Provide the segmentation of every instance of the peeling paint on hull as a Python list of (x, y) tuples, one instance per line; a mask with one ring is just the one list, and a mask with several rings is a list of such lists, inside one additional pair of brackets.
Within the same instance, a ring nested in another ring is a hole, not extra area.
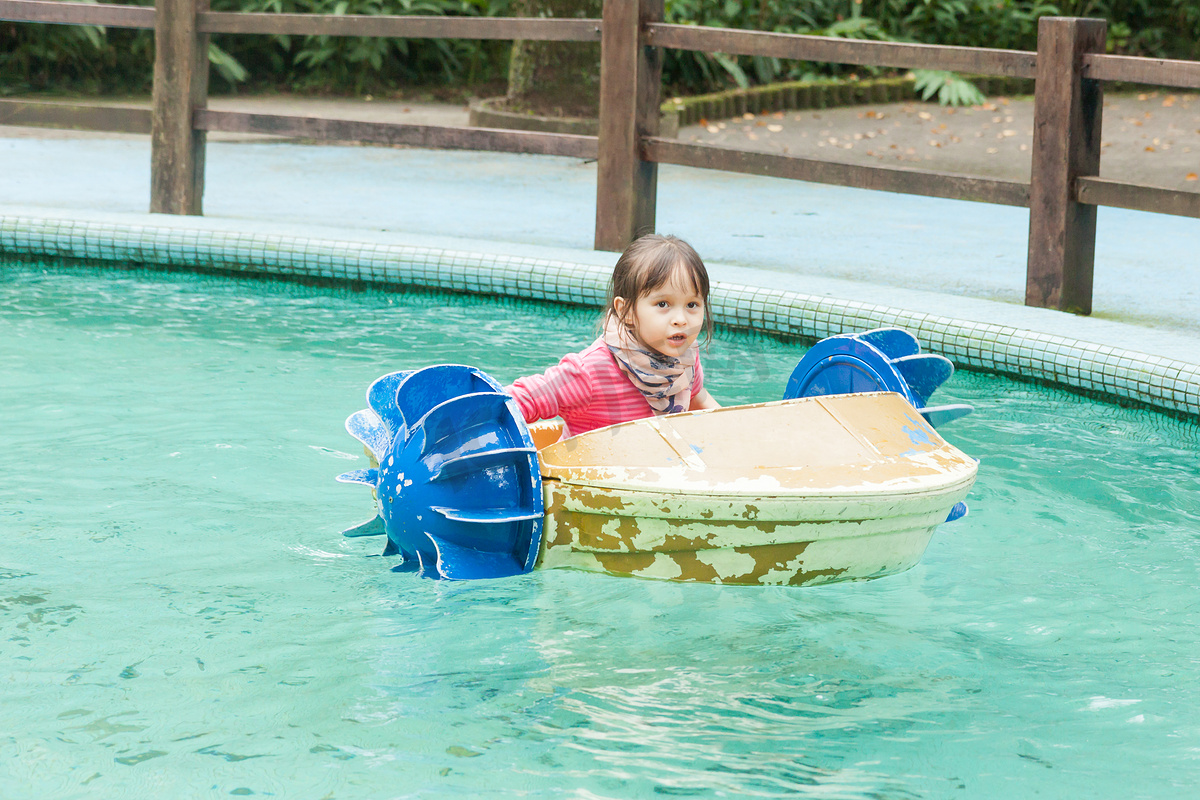
[(567, 567), (654, 579), (748, 585), (804, 585), (875, 578), (909, 569), (920, 560), (938, 523), (967, 495), (976, 477), (976, 463), (943, 440), (898, 394), (878, 393), (804, 399), (655, 418), (603, 429), (547, 446), (540, 451), (546, 512), (539, 568)]

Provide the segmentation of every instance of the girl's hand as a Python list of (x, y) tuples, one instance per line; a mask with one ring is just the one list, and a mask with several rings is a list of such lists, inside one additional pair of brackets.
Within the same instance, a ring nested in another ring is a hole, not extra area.
[(692, 397), (688, 410), (698, 410), (720, 408), (720, 404), (712, 398), (706, 389), (701, 389), (701, 391)]

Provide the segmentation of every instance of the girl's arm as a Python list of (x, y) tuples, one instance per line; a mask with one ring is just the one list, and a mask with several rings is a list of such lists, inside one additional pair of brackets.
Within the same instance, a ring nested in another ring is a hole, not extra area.
[(587, 371), (579, 354), (566, 354), (559, 363), (541, 375), (534, 375), (521, 378), (503, 389), (515, 398), (527, 423), (557, 417), (566, 411), (586, 404), (590, 394)]
[(697, 410), (719, 408), (720, 404), (711, 397), (707, 390), (702, 388), (699, 392), (692, 397), (688, 410)]

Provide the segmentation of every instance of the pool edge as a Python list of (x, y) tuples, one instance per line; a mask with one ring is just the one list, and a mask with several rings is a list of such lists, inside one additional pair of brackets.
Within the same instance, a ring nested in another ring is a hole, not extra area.
[[(145, 223), (116, 219), (0, 214), (0, 253), (25, 257), (47, 257), (282, 278), (411, 287), (580, 305), (603, 305), (610, 267), (562, 258), (355, 239), (254, 231), (208, 219), (201, 224), (165, 224), (171, 218)], [(715, 321), (721, 325), (768, 334), (812, 340), (876, 327), (901, 326), (918, 337), (926, 351), (944, 355), (961, 367), (1056, 386), (1119, 403), (1140, 405), (1194, 420), (1200, 419), (1200, 364), (1111, 345), (992, 322), (981, 322), (892, 306), (716, 280), (711, 301)]]

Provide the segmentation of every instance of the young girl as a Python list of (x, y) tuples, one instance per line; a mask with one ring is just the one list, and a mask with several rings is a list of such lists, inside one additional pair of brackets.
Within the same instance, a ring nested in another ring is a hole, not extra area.
[(702, 329), (711, 337), (712, 323), (706, 312), (710, 282), (703, 261), (689, 244), (673, 236), (647, 235), (633, 242), (618, 260), (610, 283), (608, 307), (603, 318), (603, 335), (584, 351), (567, 355), (543, 374), (519, 379), (506, 389), (517, 401), (527, 423), (557, 417), (564, 419), (563, 438), (609, 425), (650, 416), (719, 406), (705, 389), (696, 340)]

